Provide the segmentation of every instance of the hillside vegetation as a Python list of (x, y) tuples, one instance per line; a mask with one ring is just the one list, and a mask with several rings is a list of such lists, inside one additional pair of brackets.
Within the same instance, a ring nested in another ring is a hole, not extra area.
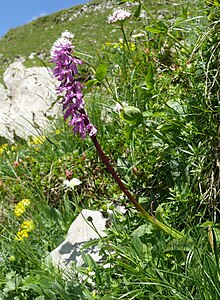
[[(70, 30), (75, 36), (75, 49), (80, 52), (84, 52), (95, 57), (100, 48), (107, 42), (118, 41), (120, 32), (108, 24), (106, 20), (115, 7), (131, 7), (133, 11), (137, 5), (129, 1), (129, 5), (124, 1), (103, 0), (94, 0), (82, 5), (75, 6), (69, 9), (62, 10), (53, 14), (41, 17), (25, 25), (9, 30), (7, 34), (0, 39), (0, 81), (2, 81), (2, 75), (7, 66), (15, 60), (20, 57), (24, 58), (26, 67), (37, 66), (41, 66), (47, 63), (49, 56), (51, 46), (61, 33), (65, 30)], [(181, 1), (152, 1), (147, 1), (148, 8), (151, 9), (155, 17), (173, 18), (178, 12), (181, 5)], [(130, 21), (130, 30), (135, 32), (137, 24), (132, 25), (133, 21)], [(30, 59), (29, 58), (32, 53), (36, 55)], [(189, 13), (193, 16), (194, 10)], [(191, 2), (186, 5), (191, 7)], [(199, 7), (197, 12), (199, 14)]]
[[(84, 51), (89, 54), (93, 53), (106, 41), (115, 36), (115, 32), (112, 32), (112, 28), (106, 22), (108, 16), (115, 5), (114, 1), (97, 1), (97, 0), (86, 3), (88, 4), (75, 6), (69, 9), (62, 10), (56, 13), (39, 18), (23, 26), (12, 29), (0, 40), (0, 49), (1, 57), (0, 59), (1, 67), (0, 71), (1, 75), (8, 65), (17, 58), (22, 57), (26, 59), (25, 66), (42, 65), (42, 60), (46, 63), (49, 56), (51, 46), (54, 42), (64, 30), (71, 30), (75, 36), (76, 49), (83, 52)], [(35, 53), (36, 55), (34, 59), (28, 59), (31, 53)]]
[[(24, 57), (26, 66), (45, 64), (48, 68), (58, 67), (52, 71), (60, 83), (58, 100), (62, 100), (65, 119), (52, 120), (49, 132), (37, 127), (39, 134), (26, 140), (19, 139), (12, 145), (5, 143), (0, 146), (0, 300), (22, 299), (52, 300), (56, 299), (145, 300), (179, 299), (184, 300), (211, 300), (220, 299), (220, 274), (219, 270), (220, 230), (219, 226), (220, 204), (219, 80), (219, 1), (150, 1), (140, 0), (136, 2), (122, 1), (91, 1), (87, 5), (64, 10), (36, 20), (24, 26), (11, 30), (0, 42), (2, 73), (4, 68), (18, 56)], [(74, 261), (65, 274), (51, 264), (48, 256), (65, 238), (70, 225), (83, 208), (101, 211), (109, 220), (105, 237), (84, 244), (81, 253), (84, 264), (78, 267)], [(49, 62), (49, 54), (52, 45), (64, 30), (70, 30), (75, 36), (72, 42), (75, 47), (73, 53), (70, 46), (71, 32), (63, 33), (68, 37), (66, 47), (52, 53), (53, 63)], [(97, 245), (102, 261), (96, 262), (84, 250)], [(31, 53), (37, 53), (38, 59), (28, 58)], [(112, 9), (127, 9), (117, 14)], [(87, 6), (88, 11), (80, 11)], [(79, 11), (79, 15), (70, 20)]]

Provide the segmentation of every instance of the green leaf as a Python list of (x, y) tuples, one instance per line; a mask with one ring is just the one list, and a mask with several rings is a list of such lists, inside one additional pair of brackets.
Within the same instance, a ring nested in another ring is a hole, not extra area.
[(141, 237), (146, 234), (151, 234), (152, 232), (151, 225), (147, 224), (146, 224), (139, 226), (137, 229), (136, 228), (132, 234), (132, 236), (136, 236), (135, 235), (138, 237)]
[(131, 139), (133, 135), (133, 133), (136, 127), (136, 125), (131, 125), (127, 126), (124, 130), (124, 133), (128, 140), (132, 140)]
[(146, 26), (145, 29), (150, 32), (160, 34), (166, 34), (168, 32), (168, 28), (166, 24), (165, 24), (161, 21), (159, 21), (154, 23), (150, 26)]
[(96, 79), (94, 79), (87, 81), (85, 84), (86, 88), (90, 89), (91, 88), (97, 83), (100, 82)]
[(99, 82), (101, 81), (106, 77), (108, 69), (108, 65), (106, 64), (100, 64), (96, 70), (95, 76), (96, 78)]
[(141, 17), (140, 16), (142, 5), (141, 3), (140, 3), (134, 13), (134, 17), (137, 18)]
[(174, 100), (169, 100), (168, 102), (167, 100), (167, 105), (177, 112), (177, 113), (182, 114), (184, 113), (184, 110), (182, 104)]
[(150, 64), (148, 70), (147, 74), (145, 78), (146, 86), (148, 89), (153, 89), (154, 87), (154, 81), (155, 83), (154, 78), (153, 68), (152, 64)]
[(147, 245), (141, 242), (140, 238), (136, 235), (134, 235), (132, 239), (132, 243), (139, 257), (144, 260), (148, 257), (149, 257), (150, 254), (148, 253), (150, 252), (149, 245)]
[(124, 107), (120, 112), (120, 115), (121, 119), (122, 119), (126, 122), (130, 124), (133, 124), (137, 125), (141, 123), (143, 119), (143, 116), (140, 110), (137, 108), (133, 106), (126, 106), (128, 107)]

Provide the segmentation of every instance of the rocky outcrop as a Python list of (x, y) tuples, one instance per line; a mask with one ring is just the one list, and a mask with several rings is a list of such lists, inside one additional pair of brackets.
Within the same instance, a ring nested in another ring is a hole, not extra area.
[[(83, 209), (71, 225), (68, 231), (65, 241), (56, 248), (50, 254), (53, 264), (64, 271), (68, 266), (71, 262), (75, 262), (77, 266), (83, 265), (82, 252), (82, 248), (86, 242), (97, 239), (106, 235), (104, 231), (106, 230), (106, 226), (108, 219), (104, 218), (101, 212)], [(83, 250), (83, 251), (88, 254), (92, 257), (94, 261), (99, 262), (102, 258), (99, 253), (99, 250), (97, 246), (92, 246)]]
[(60, 106), (57, 104), (53, 105), (57, 98), (55, 88), (55, 83), (46, 67), (40, 67), (26, 68), (20, 60), (11, 64), (6, 70), (3, 76), (5, 87), (0, 83), (0, 136), (4, 137), (13, 142), (15, 135), (25, 139), (26, 139), (30, 136), (39, 135), (39, 129), (46, 130), (49, 125), (49, 119), (57, 116), (60, 111)]

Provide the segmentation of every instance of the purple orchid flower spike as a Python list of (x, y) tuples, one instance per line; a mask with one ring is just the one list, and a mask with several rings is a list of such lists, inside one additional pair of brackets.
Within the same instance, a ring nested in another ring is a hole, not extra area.
[(69, 125), (73, 127), (73, 133), (82, 135), (81, 136), (84, 140), (88, 131), (90, 136), (96, 135), (97, 131), (95, 127), (90, 121), (87, 115), (86, 111), (84, 107), (84, 95), (82, 91), (84, 87), (77, 79), (76, 75), (78, 74), (77, 66), (83, 63), (82, 61), (72, 56), (74, 46), (72, 44), (73, 34), (65, 30), (61, 35), (61, 36), (53, 45), (51, 51), (51, 62), (55, 63), (55, 66), (52, 71), (54, 76), (61, 84), (57, 87), (57, 92), (63, 96), (63, 100), (61, 102), (63, 105), (64, 119), (69, 121)]
[[(153, 216), (146, 212), (144, 208), (137, 202), (118, 176), (102, 149), (96, 137), (97, 130), (93, 124), (90, 121), (84, 107), (83, 92), (83, 86), (77, 79), (78, 70), (76, 66), (82, 64), (82, 61), (73, 57), (72, 54), (74, 48), (71, 42), (73, 34), (65, 30), (54, 44), (51, 50), (51, 62), (55, 63), (55, 67), (53, 69), (53, 75), (60, 83), (57, 89), (58, 93), (62, 95), (64, 99), (60, 102), (63, 104), (64, 118), (65, 120), (69, 120), (69, 125), (73, 127), (73, 133), (82, 135), (81, 136), (84, 140), (88, 132), (98, 153), (102, 161), (106, 166), (108, 170), (126, 196), (143, 216), (146, 219), (159, 229), (172, 236), (179, 239), (185, 239), (185, 235), (162, 223)], [(125, 18), (129, 17), (125, 14)], [(120, 14), (120, 21), (122, 18)]]

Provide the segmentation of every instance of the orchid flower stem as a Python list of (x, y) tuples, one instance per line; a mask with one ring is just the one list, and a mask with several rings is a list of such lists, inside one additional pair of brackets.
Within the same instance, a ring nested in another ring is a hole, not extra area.
[(152, 216), (147, 212), (146, 212), (144, 208), (136, 201), (132, 195), (125, 186), (110, 163), (109, 160), (103, 151), (95, 135), (92, 135), (91, 138), (98, 153), (102, 161), (105, 165), (110, 173), (121, 189), (127, 197), (133, 204), (137, 210), (141, 213), (144, 218), (146, 219), (153, 225), (167, 234), (172, 236), (174, 238), (181, 239), (185, 239), (185, 236), (180, 232), (170, 227), (159, 221), (154, 217), (156, 216)]

